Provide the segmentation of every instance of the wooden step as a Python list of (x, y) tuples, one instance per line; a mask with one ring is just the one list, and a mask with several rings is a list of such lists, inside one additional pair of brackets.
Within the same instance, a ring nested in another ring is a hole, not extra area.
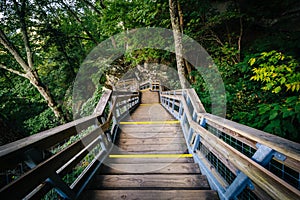
[(130, 132), (125, 133), (123, 131), (119, 136), (120, 139), (145, 139), (150, 138), (148, 139), (164, 137), (165, 138), (184, 138), (184, 137), (182, 132), (149, 132), (145, 133), (133, 132), (128, 133)]
[(111, 163), (122, 164), (127, 163), (131, 164), (138, 163), (193, 163), (194, 161), (194, 159), (193, 158), (185, 157), (183, 158), (109, 158), (104, 162)]
[(210, 189), (206, 176), (197, 174), (182, 174), (178, 175), (170, 174), (147, 174), (143, 175), (97, 175), (94, 182), (91, 186), (91, 189), (176, 189), (190, 189), (205, 190)]
[(166, 144), (162, 145), (158, 144), (146, 144), (148, 145), (139, 144), (123, 145), (121, 144), (117, 146), (124, 151), (135, 152), (146, 152), (153, 151), (151, 152), (168, 151), (181, 151), (185, 152), (187, 149), (186, 144)]
[(157, 174), (161, 173), (164, 174), (200, 174), (200, 170), (198, 164), (194, 163), (155, 163), (147, 164), (143, 163), (145, 164), (110, 164), (106, 166), (104, 164), (103, 166), (99, 171), (100, 174), (126, 174), (130, 173), (135, 174), (142, 174), (146, 173)]
[(148, 91), (146, 90), (147, 91), (142, 91), (141, 96), (141, 102), (144, 104), (154, 103), (158, 103), (160, 100), (159, 101), (159, 96), (158, 92), (153, 92), (149, 90)]
[[(188, 150), (164, 150), (154, 151), (156, 150), (149, 151), (145, 150), (135, 151), (128, 151), (120, 149), (117, 151), (111, 152), (114, 154), (187, 154), (188, 152)], [(132, 158), (127, 158), (130, 159)]]
[(137, 132), (141, 133), (150, 132), (163, 132), (182, 131), (181, 126), (177, 124), (140, 124), (136, 125), (130, 124), (126, 124), (122, 125), (121, 123), (120, 127), (120, 131), (121, 130), (124, 132)]
[(83, 195), (81, 199), (83, 200), (87, 199), (92, 200), (104, 199), (125, 200), (130, 200), (134, 199), (143, 200), (152, 200), (154, 199), (165, 200), (214, 200), (219, 199), (218, 195), (215, 191), (207, 190), (92, 190), (88, 191)]
[(153, 144), (161, 144), (159, 145), (166, 144), (185, 144), (185, 141), (183, 137), (168, 138), (160, 137), (155, 137), (157, 138), (152, 138), (134, 139), (119, 139), (118, 143), (117, 144), (118, 146), (123, 145), (131, 145), (146, 144), (144, 145)]

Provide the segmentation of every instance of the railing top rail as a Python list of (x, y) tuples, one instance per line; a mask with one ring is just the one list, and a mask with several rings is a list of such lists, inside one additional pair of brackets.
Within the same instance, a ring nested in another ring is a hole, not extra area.
[(19, 160), (15, 158), (23, 159), (20, 156), (26, 151), (34, 147), (38, 149), (45, 149), (49, 148), (67, 138), (88, 127), (94, 124), (97, 125), (97, 118), (103, 114), (106, 102), (110, 99), (112, 92), (111, 90), (106, 90), (103, 94), (101, 98), (92, 115), (78, 119), (73, 121), (53, 128), (33, 135), (16, 141), (5, 145), (0, 146), (0, 160), (4, 163), (1, 168), (5, 167), (9, 164), (19, 163)]
[[(220, 127), (228, 129), (243, 137), (255, 142), (266, 145), (280, 153), (282, 153), (289, 157), (290, 157), (300, 162), (300, 144), (268, 133), (254, 128), (234, 122), (233, 121), (210, 114), (198, 111), (203, 109), (198, 109), (197, 114), (200, 118), (203, 117), (207, 120), (212, 122), (220, 126)], [(170, 91), (164, 92), (160, 95), (175, 99), (184, 98), (179, 94), (183, 94), (177, 92), (181, 90), (175, 90), (176, 96), (172, 95), (175, 91)], [(200, 101), (197, 96), (190, 91), (192, 90), (187, 90), (190, 92), (186, 93), (191, 97), (191, 93), (193, 96), (191, 101), (195, 109), (199, 108), (199, 103)], [(200, 108), (204, 105), (200, 104)]]
[[(111, 144), (117, 133), (119, 125), (117, 122), (118, 118), (125, 117), (128, 112), (120, 111), (120, 107), (125, 105), (127, 109), (132, 110), (140, 103), (139, 92), (115, 91), (114, 93), (110, 90), (105, 90), (92, 115), (71, 122), (17, 141), (6, 145), (0, 146), (0, 169), (10, 176), (12, 169), (22, 168), (17, 179), (7, 180), (7, 184), (0, 189), (1, 196), (9, 196), (14, 199), (19, 199), (25, 197), (36, 199), (44, 196), (52, 187), (63, 198), (76, 199), (99, 167), (112, 148)], [(75, 176), (76, 180), (71, 180), (72, 184), (69, 186), (63, 178), (66, 174), (75, 172), (78, 166), (83, 163), (89, 163), (80, 174)], [(77, 135), (81, 130), (85, 130), (75, 138), (70, 137)], [(109, 114), (105, 111), (109, 106)], [(23, 170), (24, 165), (28, 166)], [(52, 182), (45, 181), (46, 179)], [(86, 129), (92, 127), (92, 129)]]
[[(289, 199), (299, 199), (300, 195), (299, 186), (300, 144), (232, 121), (224, 118), (197, 110), (197, 106), (198, 97), (189, 90), (174, 91), (161, 92), (162, 103), (176, 118), (181, 120), (182, 128), (188, 144), (189, 151), (193, 154), (195, 159), (204, 169), (204, 173), (208, 176), (216, 190), (218, 190), (221, 199), (231, 199), (240, 193), (250, 183), (254, 185), (254, 191), (260, 198)], [(181, 102), (179, 107), (174, 112), (174, 100)], [(270, 169), (275, 167), (278, 172), (275, 172)], [(281, 167), (277, 167), (278, 163)], [(267, 167), (270, 163), (270, 168)]]

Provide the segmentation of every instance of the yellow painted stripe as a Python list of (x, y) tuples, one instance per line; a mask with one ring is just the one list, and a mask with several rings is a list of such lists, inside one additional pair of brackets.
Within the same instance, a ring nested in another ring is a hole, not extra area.
[(181, 123), (177, 120), (174, 120), (170, 121), (143, 121), (127, 122), (121, 122), (119, 123), (124, 125), (127, 124), (136, 124), (134, 125), (143, 124), (177, 124)]
[(141, 92), (145, 91), (149, 91), (151, 89), (149, 88), (141, 90), (140, 89)]
[(113, 154), (108, 156), (110, 157), (108, 158), (180, 158), (189, 157), (193, 157), (193, 155), (191, 154)]
[(160, 103), (153, 103), (151, 104), (140, 104), (140, 106), (149, 106), (156, 105), (160, 105)]

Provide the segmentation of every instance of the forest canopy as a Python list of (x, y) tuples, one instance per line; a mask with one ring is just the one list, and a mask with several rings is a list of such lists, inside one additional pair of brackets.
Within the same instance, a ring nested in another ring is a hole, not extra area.
[[(170, 16), (169, 2), (161, 0), (9, 0), (3, 0), (0, 5), (0, 145), (19, 139), (73, 120), (73, 116), (84, 116), (89, 114), (99, 98), (103, 87), (111, 87), (114, 81), (121, 77), (125, 72), (139, 65), (153, 62), (160, 63), (176, 69), (176, 56), (168, 52), (152, 49), (143, 49), (128, 53), (114, 61), (99, 81), (92, 81), (90, 90), (95, 93), (92, 97), (78, 105), (77, 113), (73, 113), (72, 102), (73, 83), (81, 65), (90, 51), (103, 41), (119, 33), (137, 28), (150, 27), (158, 27), (172, 29), (172, 23)], [(300, 4), (299, 0), (273, 1), (243, 0), (178, 0), (176, 4), (176, 13), (179, 19), (178, 24), (181, 32), (197, 41), (209, 53), (221, 74), (225, 86), (227, 103), (226, 118), (294, 141), (300, 142), (299, 128), (300, 124), (300, 26)], [(198, 94), (207, 111), (210, 112), (211, 102), (207, 87), (201, 75), (190, 63), (184, 60), (182, 64), (185, 76)]]

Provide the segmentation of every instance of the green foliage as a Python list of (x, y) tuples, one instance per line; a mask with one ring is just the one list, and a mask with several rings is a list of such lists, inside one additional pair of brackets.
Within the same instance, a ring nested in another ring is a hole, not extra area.
[(36, 116), (35, 116), (24, 121), (24, 128), (26, 128), (26, 131), (29, 132), (30, 135), (40, 132), (44, 130), (58, 126), (60, 124), (56, 117), (53, 114), (50, 108), (48, 108)]
[[(292, 57), (284, 55), (285, 54), (275, 51), (268, 52), (265, 52), (248, 57), (243, 63), (247, 66), (246, 68), (251, 69), (250, 74), (250, 80), (257, 81), (259, 88), (253, 92), (261, 94), (258, 99), (258, 104), (253, 104), (248, 116), (252, 116), (246, 121), (246, 124), (250, 124), (255, 127), (270, 133), (296, 141), (299, 141), (300, 137), (299, 133), (300, 121), (299, 107), (300, 105), (300, 96), (298, 92), (300, 74), (299, 71), (299, 62)], [(245, 117), (245, 115), (241, 116), (237, 116), (237, 118), (241, 117)], [(250, 81), (249, 86), (252, 84)]]
[(88, 116), (92, 114), (99, 101), (101, 97), (103, 88), (102, 86), (98, 86), (94, 93), (92, 97), (87, 100), (82, 106), (80, 113), (80, 116), (85, 117), (83, 116)]
[(300, 89), (300, 72), (299, 63), (294, 59), (290, 56), (286, 56), (280, 52), (272, 51), (270, 52), (263, 52), (258, 58), (254, 57), (249, 60), (249, 65), (255, 67), (251, 70), (254, 72), (254, 76), (251, 77), (251, 80), (262, 82), (265, 85), (261, 88), (266, 91), (271, 91), (274, 93), (278, 93), (283, 90), (286, 92), (290, 90), (293, 92), (298, 92)]
[[(218, 67), (225, 85), (227, 102), (227, 118), (294, 140), (298, 138), (295, 130), (299, 125), (299, 92), (300, 88), (299, 61), (299, 48), (300, 42), (299, 31), (295, 27), (298, 21), (290, 10), (298, 0), (280, 1), (253, 1), (245, 3), (241, 1), (223, 1), (192, 0), (188, 1), (179, 1), (183, 16), (183, 32), (199, 42), (209, 53)], [(72, 104), (72, 85), (81, 64), (88, 53), (100, 42), (118, 33), (141, 27), (160, 27), (171, 28), (168, 1), (158, 0), (138, 0), (126, 1), (120, 0), (102, 1), (91, 1), (91, 4), (79, 0), (69, 1), (40, 1), (26, 1), (26, 21), (34, 59), (34, 69), (60, 106), (71, 120)], [(41, 96), (30, 84), (27, 80), (1, 69), (0, 74), (0, 106), (1, 118), (14, 125), (26, 135), (32, 134), (55, 126), (57, 122)], [(145, 62), (162, 63), (169, 66), (174, 67), (174, 55), (167, 52), (150, 49), (140, 49), (133, 52), (128, 51), (124, 56), (116, 60), (113, 64), (116, 76), (122, 76), (127, 70)], [(0, 14), (1, 18), (0, 25), (11, 41), (20, 51), (21, 56), (26, 59), (26, 53), (15, 8), (12, 0), (7, 0), (5, 8)], [(192, 84), (209, 113), (211, 109), (211, 100), (208, 90), (210, 86), (205, 83), (201, 75), (195, 69), (192, 73)], [(101, 89), (99, 86), (93, 95), (87, 101), (83, 98), (79, 100), (82, 108), (78, 115), (86, 116), (91, 113), (101, 95)], [(19, 66), (8, 52), (0, 45), (0, 54), (1, 62), (11, 69), (20, 70)], [(94, 90), (98, 84), (105, 85), (106, 77), (99, 75), (113, 72), (108, 70), (94, 74), (90, 83), (89, 92)], [(83, 86), (78, 88), (83, 91), (88, 89)]]

